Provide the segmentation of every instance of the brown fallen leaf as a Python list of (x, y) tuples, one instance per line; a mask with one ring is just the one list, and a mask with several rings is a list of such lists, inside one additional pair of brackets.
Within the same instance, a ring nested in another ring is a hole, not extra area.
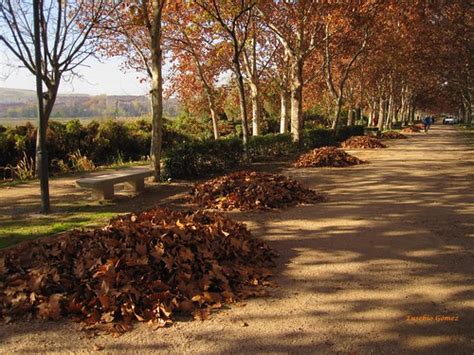
[(339, 148), (333, 147), (323, 147), (321, 148), (317, 148), (311, 151), (300, 156), (294, 164), (294, 166), (298, 168), (307, 167), (345, 167), (353, 165), (357, 165), (365, 163), (365, 162), (347, 153), (343, 150)]
[[(231, 210), (235, 209), (244, 210), (264, 210), (280, 208), (291, 206), (303, 203), (312, 204), (326, 201), (326, 196), (309, 189), (305, 188), (295, 180), (281, 175), (251, 171), (241, 171), (220, 177), (195, 185), (188, 198), (191, 202), (203, 207), (224, 210)], [(225, 230), (224, 236), (230, 231)]]
[(386, 131), (388, 132), (383, 132), (381, 136), (382, 139), (407, 139), (407, 136), (404, 135), (395, 131)]
[(367, 149), (384, 148), (388, 148), (383, 144), (381, 143), (379, 139), (373, 137), (367, 136), (354, 136), (341, 143), (341, 147), (343, 148), (356, 149)]
[(95, 330), (117, 336), (131, 329), (132, 323), (137, 321), (146, 322), (157, 328), (171, 325), (173, 316), (178, 312), (193, 315), (198, 319), (205, 320), (210, 316), (212, 310), (244, 298), (264, 295), (276, 254), (262, 241), (253, 238), (245, 226), (217, 213), (198, 211), (172, 211), (165, 209), (154, 209), (139, 213), (115, 217), (106, 227), (89, 231), (70, 231), (56, 237), (27, 242), (0, 252), (0, 261), (6, 272), (0, 273), (0, 318), (13, 321), (19, 318), (30, 318), (57, 319), (65, 315), (83, 323), (83, 330)]

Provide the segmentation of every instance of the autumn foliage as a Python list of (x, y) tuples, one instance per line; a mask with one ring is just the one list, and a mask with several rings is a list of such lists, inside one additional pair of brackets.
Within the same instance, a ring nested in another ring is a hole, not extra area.
[(206, 182), (195, 185), (190, 195), (190, 201), (202, 207), (223, 210), (264, 210), (280, 208), (304, 203), (310, 204), (326, 201), (326, 196), (304, 187), (295, 180), (281, 175), (251, 171), (241, 171), (206, 181)]
[(333, 147), (324, 147), (320, 148), (314, 149), (307, 153), (301, 155), (293, 165), (298, 168), (309, 167), (344, 167), (362, 164), (365, 162), (347, 153), (343, 150), (339, 148)]
[(274, 254), (266, 244), (253, 238), (245, 226), (216, 213), (198, 211), (194, 212), (175, 212), (164, 209), (156, 209), (118, 217), (104, 228), (91, 231), (72, 231), (48, 240), (39, 240), (22, 244), (0, 253), (0, 316), (5, 320), (20, 318), (57, 319), (64, 316), (70, 316), (87, 326), (113, 332), (126, 331), (134, 321), (144, 321), (155, 327), (170, 325), (174, 313), (191, 314), (200, 319), (205, 319), (212, 309), (219, 308), (225, 303), (252, 296), (264, 295)]

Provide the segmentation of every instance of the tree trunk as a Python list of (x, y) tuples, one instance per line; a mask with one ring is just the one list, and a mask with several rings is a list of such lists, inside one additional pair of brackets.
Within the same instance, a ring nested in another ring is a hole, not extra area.
[(353, 126), (354, 124), (354, 111), (351, 106), (350, 108), (349, 106), (348, 112), (348, 116), (347, 125), (349, 126)]
[(160, 181), (160, 164), (161, 156), (162, 134), (163, 107), (162, 88), (162, 60), (161, 37), (161, 12), (160, 7), (161, 5), (158, 0), (154, 0), (152, 4), (153, 6), (153, 18), (151, 32), (151, 44), (150, 42), (152, 64), (151, 62), (152, 86), (151, 92), (152, 112), (152, 132), (150, 154), (151, 162), (154, 173), (154, 181)]
[(362, 110), (361, 106), (359, 106), (356, 108), (355, 115), (355, 120), (354, 124), (357, 124), (358, 121), (360, 125), (361, 124), (362, 116)]
[(465, 113), (464, 123), (470, 125), (472, 124), (472, 95), (468, 92), (467, 94), (463, 94), (462, 100), (463, 104), (464, 113)]
[(39, 20), (40, 12), (42, 12), (42, 3), (38, 0), (34, 0), (33, 5), (34, 26), (35, 50), (36, 80), (36, 89), (38, 108), (38, 120), (37, 147), (36, 155), (37, 154), (36, 166), (39, 172), (41, 200), (41, 207), (40, 212), (45, 214), (50, 212), (49, 184), (48, 167), (48, 157), (46, 147), (46, 138), (47, 120), (45, 114), (44, 107), (42, 82), (41, 73), (41, 53), (40, 30)]
[[(43, 129), (45, 133), (47, 130), (50, 116), (56, 100), (59, 86), (59, 81), (57, 81), (43, 96), (43, 92), (41, 97), (47, 97), (42, 99), (42, 121), (44, 125)], [(39, 129), (36, 138), (36, 143), (35, 166), (35, 170), (36, 176), (40, 177), (41, 157), (40, 158), (41, 147)]]
[(376, 112), (377, 102), (374, 100), (372, 100), (370, 106), (370, 112), (368, 124), (369, 127), (373, 125), (375, 120)]
[(209, 110), (211, 118), (213, 129), (213, 136), (216, 141), (219, 137), (218, 119), (217, 115), (215, 102), (213, 94), (210, 88), (206, 85), (204, 85), (208, 101)]
[(415, 120), (416, 108), (414, 104), (412, 104), (411, 107), (411, 111), (409, 119), (409, 124), (413, 124)]
[(291, 132), (293, 137), (293, 141), (299, 142), (301, 136), (302, 118), (302, 100), (303, 78), (302, 76), (303, 64), (301, 59), (293, 59), (292, 67), (291, 84), (291, 91), (290, 95), (291, 99), (291, 114), (290, 118), (291, 124)]
[(386, 125), (390, 130), (392, 128), (393, 118), (393, 97), (394, 96), (390, 95), (387, 103), (386, 114), (387, 114)]
[(234, 69), (236, 76), (238, 87), (239, 96), (240, 112), (242, 125), (242, 129), (244, 149), (246, 149), (248, 142), (248, 126), (247, 113), (245, 93), (244, 82), (241, 70), (239, 58), (237, 54), (238, 52), (237, 48), (235, 48), (234, 56), (233, 61)]
[(253, 80), (249, 83), (250, 89), (251, 98), (252, 106), (252, 136), (256, 136), (260, 135), (260, 114), (261, 112), (259, 96), (259, 89), (257, 83), (256, 84)]
[(287, 133), (288, 131), (288, 93), (286, 89), (287, 88), (281, 88), (280, 91), (280, 133)]
[(381, 98), (379, 102), (379, 115), (378, 124), (377, 126), (380, 131), (382, 131), (384, 127), (385, 113), (385, 108), (384, 110), (385, 104), (385, 100)]
[(212, 122), (213, 128), (213, 132), (214, 138), (215, 140), (219, 139), (220, 134), (219, 136), (218, 120), (214, 102), (213, 98), (210, 97), (209, 100), (209, 108)]
[(206, 79), (204, 72), (198, 57), (193, 49), (191, 52), (194, 59), (195, 64), (197, 68), (199, 77), (204, 88), (207, 96), (209, 110), (213, 127), (213, 135), (216, 140), (219, 138), (218, 120), (213, 89), (212, 89), (210, 85)]
[(336, 101), (336, 109), (335, 116), (333, 121), (332, 126), (333, 129), (337, 129), (339, 125), (339, 121), (342, 107), (342, 92), (341, 92)]

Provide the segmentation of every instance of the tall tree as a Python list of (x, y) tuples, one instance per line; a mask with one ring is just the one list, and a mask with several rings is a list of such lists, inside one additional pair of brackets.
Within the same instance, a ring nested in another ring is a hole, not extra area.
[(150, 90), (152, 113), (152, 131), (150, 155), (155, 181), (160, 181), (160, 165), (162, 142), (163, 108), (163, 85), (162, 64), (163, 60), (162, 47), (163, 28), (162, 23), (163, 13), (167, 0), (122, 0), (119, 6), (112, 6), (112, 11), (108, 11), (108, 16), (97, 29), (97, 43), (102, 54), (106, 56), (119, 56), (124, 57), (124, 66), (146, 74), (146, 80), (150, 80)]
[(243, 52), (248, 38), (253, 9), (257, 0), (244, 0), (228, 2), (224, 2), (216, 0), (205, 1), (195, 0), (195, 1), (219, 27), (221, 31), (219, 31), (223, 37), (229, 40), (232, 48), (232, 66), (236, 78), (239, 95), (239, 102), (244, 146), (247, 146), (249, 133), (248, 126), (247, 106), (245, 92), (244, 80), (241, 65), (241, 56)]
[(196, 77), (201, 85), (197, 89), (203, 90), (207, 102), (209, 114), (211, 118), (214, 140), (219, 138), (217, 94), (215, 85), (219, 75), (226, 67), (220, 57), (221, 46), (212, 40), (213, 32), (201, 23), (206, 20), (202, 15), (202, 9), (193, 2), (177, 1), (173, 3), (173, 11), (168, 13), (166, 19), (169, 26), (165, 40), (170, 49), (173, 63), (175, 67), (171, 79), (174, 92), (179, 93), (181, 98), (190, 101), (191, 97), (196, 95)]
[[(42, 110), (43, 124), (42, 130), (46, 130), (49, 119), (56, 100), (60, 84), (65, 75), (76, 76), (76, 69), (89, 57), (95, 53), (92, 31), (103, 19), (106, 15), (105, 8), (105, 0), (77, 0), (73, 1), (51, 0), (39, 0), (39, 33), (41, 49), (41, 66), (37, 65), (35, 59), (35, 38), (31, 2), (24, 0), (1, 0), (0, 5), (0, 43), (34, 76), (39, 75), (46, 90), (43, 96), (43, 106)], [(40, 157), (40, 137), (38, 133), (36, 145), (36, 166), (38, 172)]]
[[(38, 135), (37, 156), (40, 158), (35, 162), (39, 168), (40, 187), (41, 195), (41, 213), (50, 213), (49, 185), (48, 178), (48, 157), (46, 147), (46, 129), (43, 104), (43, 91), (41, 75), (38, 70), (36, 73), (36, 90), (38, 107), (37, 111), (38, 119)], [(35, 65), (37, 68), (41, 67), (41, 45), (40, 22), (40, 14), (42, 11), (42, 3), (38, 0), (33, 0), (33, 19), (35, 44), (34, 48), (35, 58)]]
[(269, 28), (273, 31), (284, 48), (287, 57), (289, 62), (290, 70), (291, 124), (291, 132), (295, 141), (299, 141), (303, 124), (303, 117), (302, 113), (303, 107), (304, 65), (309, 55), (321, 42), (323, 28), (319, 20), (321, 13), (327, 6), (316, 0), (303, 0), (301, 1), (286, 1), (282, 2), (272, 1), (260, 2), (257, 7), (259, 15)]

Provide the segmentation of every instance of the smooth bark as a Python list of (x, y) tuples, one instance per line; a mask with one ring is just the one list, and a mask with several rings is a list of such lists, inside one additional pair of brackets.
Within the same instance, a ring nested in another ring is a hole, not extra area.
[[(38, 174), (40, 181), (41, 207), (40, 212), (46, 214), (50, 212), (49, 184), (48, 167), (48, 156), (46, 146), (46, 136), (47, 122), (44, 109), (42, 78), (41, 79), (42, 73), (40, 70), (36, 70), (36, 90), (38, 107), (37, 111), (38, 119), (37, 146), (36, 152), (37, 156), (36, 163)], [(41, 68), (41, 49), (39, 16), (42, 11), (42, 3), (38, 0), (33, 0), (34, 32), (35, 46), (34, 44), (35, 54), (35, 62), (36, 68)]]

